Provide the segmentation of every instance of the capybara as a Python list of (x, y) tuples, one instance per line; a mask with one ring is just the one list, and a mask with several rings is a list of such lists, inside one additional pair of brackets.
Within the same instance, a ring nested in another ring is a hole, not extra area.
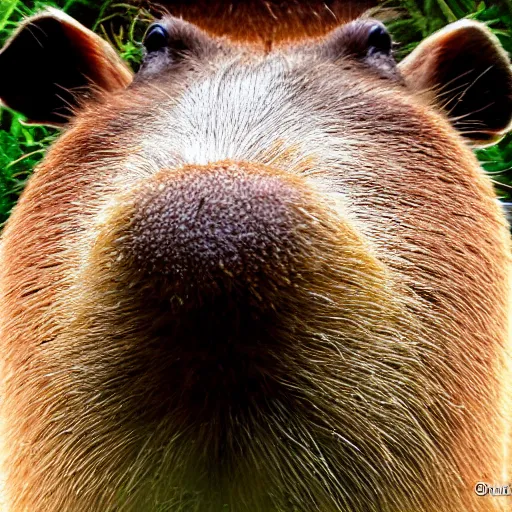
[(25, 22), (0, 52), (0, 98), (34, 122), (66, 125), (63, 133), (34, 173), (3, 232), (0, 259), (0, 324), (1, 362), (0, 449), (4, 512), (487, 512), (507, 509), (512, 502), (508, 489), (510, 414), (509, 280), (510, 240), (504, 213), (469, 146), (489, 144), (506, 133), (512, 114), (512, 77), (508, 57), (486, 26), (470, 20), (459, 21), (428, 38), (397, 66), (390, 37), (382, 23), (368, 17), (346, 22), (323, 37), (280, 44), (245, 44), (213, 35), (180, 18), (167, 16), (147, 29), (145, 61), (134, 78), (106, 42), (61, 12), (51, 9)]

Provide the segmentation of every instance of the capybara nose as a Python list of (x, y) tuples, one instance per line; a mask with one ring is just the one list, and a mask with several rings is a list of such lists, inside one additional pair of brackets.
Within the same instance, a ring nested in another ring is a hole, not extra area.
[(300, 211), (305, 202), (308, 191), (302, 180), (287, 173), (248, 163), (221, 162), (202, 166), (189, 165), (178, 170), (163, 170), (146, 181), (131, 195), (131, 206), (122, 240), (122, 254), (149, 273), (157, 273), (175, 282), (195, 286), (214, 284), (240, 278), (248, 285), (254, 284), (262, 274), (269, 275), (288, 273), (298, 246), (297, 236), (301, 226)]

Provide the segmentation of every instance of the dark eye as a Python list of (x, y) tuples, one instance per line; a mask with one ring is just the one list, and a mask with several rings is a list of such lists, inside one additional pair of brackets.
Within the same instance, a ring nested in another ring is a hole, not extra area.
[(380, 24), (376, 24), (368, 31), (368, 38), (367, 42), (368, 48), (368, 52), (372, 54), (375, 53), (379, 53), (390, 54), (392, 47), (392, 40), (390, 35), (384, 26)]
[(148, 53), (156, 52), (168, 46), (169, 34), (163, 26), (159, 24), (155, 24), (150, 26), (148, 30), (144, 39), (144, 45)]

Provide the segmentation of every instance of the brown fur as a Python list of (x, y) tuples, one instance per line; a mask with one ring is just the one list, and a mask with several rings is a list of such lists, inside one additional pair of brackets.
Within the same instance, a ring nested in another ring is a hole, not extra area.
[(235, 40), (268, 45), (277, 42), (322, 36), (343, 23), (358, 17), (370, 8), (377, 5), (377, 0), (259, 0), (217, 0), (213, 2), (206, 0), (198, 0), (191, 2), (187, 0), (164, 0), (160, 1), (144, 0), (135, 1), (156, 14), (168, 13), (176, 17), (180, 17), (217, 36), (226, 36)]
[(163, 59), (144, 69), (128, 91), (107, 93), (102, 101), (85, 106), (36, 171), (3, 233), (0, 274), (1, 338), (4, 362), (1, 418), (7, 512), (50, 511), (220, 511), (225, 502), (236, 512), (382, 511), (399, 512), (488, 512), (506, 507), (505, 499), (475, 496), (475, 482), (501, 483), (508, 426), (508, 329), (510, 244), (507, 226), (488, 179), (445, 115), (389, 72), (389, 64), (358, 59), (350, 52), (331, 53), (344, 35), (338, 32), (327, 42), (265, 55), (212, 45), (206, 53), (194, 52), (173, 65)]

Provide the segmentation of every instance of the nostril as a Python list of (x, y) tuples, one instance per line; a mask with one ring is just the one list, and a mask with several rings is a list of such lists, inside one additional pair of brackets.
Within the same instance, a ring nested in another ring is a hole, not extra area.
[(147, 271), (161, 274), (174, 279), (197, 283), (239, 276), (253, 282), (262, 273), (287, 272), (298, 244), (295, 239), (297, 223), (294, 205), (300, 202), (301, 190), (295, 178), (252, 164), (226, 162), (202, 166), (189, 166), (173, 172), (163, 171), (153, 177), (135, 193), (128, 228), (123, 240), (123, 252)]

